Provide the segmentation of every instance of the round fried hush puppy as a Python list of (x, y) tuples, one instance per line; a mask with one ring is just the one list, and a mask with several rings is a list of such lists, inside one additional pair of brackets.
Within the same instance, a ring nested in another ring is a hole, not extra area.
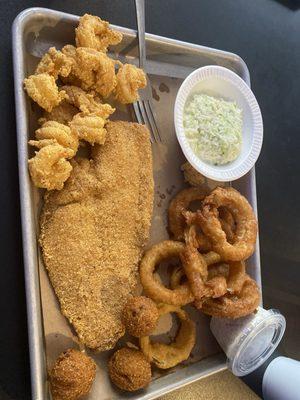
[(88, 394), (95, 378), (96, 372), (96, 364), (92, 359), (80, 351), (73, 349), (68, 349), (59, 356), (49, 374), (51, 391), (53, 400), (76, 400)]
[(156, 305), (151, 299), (144, 296), (137, 296), (129, 299), (124, 308), (122, 316), (122, 321), (126, 328), (127, 332), (133, 336), (138, 337), (146, 336), (150, 334), (156, 327), (159, 316), (158, 310)]
[(108, 363), (108, 370), (110, 378), (115, 385), (121, 389), (128, 391), (133, 391), (141, 389), (145, 387), (150, 383), (151, 379), (151, 368), (150, 364), (147, 360), (143, 353), (137, 350), (129, 348), (122, 348), (114, 353), (110, 359)]
[(205, 182), (205, 177), (195, 169), (192, 166), (188, 161), (181, 166), (181, 170), (183, 171), (185, 181), (189, 183), (192, 187), (193, 186), (197, 187), (203, 185)]

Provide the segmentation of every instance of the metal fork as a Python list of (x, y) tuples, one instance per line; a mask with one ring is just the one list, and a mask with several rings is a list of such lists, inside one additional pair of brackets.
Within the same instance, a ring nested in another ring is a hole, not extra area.
[[(140, 98), (137, 102), (133, 103), (133, 107), (136, 118), (139, 123), (147, 125), (151, 133), (151, 142), (162, 142), (160, 134), (156, 121), (155, 114), (152, 101), (152, 96), (151, 85), (148, 76), (146, 75), (147, 80), (147, 84), (146, 88), (139, 91)], [(135, 0), (136, 13), (137, 23), (138, 43), (139, 49), (139, 67), (145, 70), (146, 62), (146, 54), (145, 31), (145, 4), (144, 0)]]

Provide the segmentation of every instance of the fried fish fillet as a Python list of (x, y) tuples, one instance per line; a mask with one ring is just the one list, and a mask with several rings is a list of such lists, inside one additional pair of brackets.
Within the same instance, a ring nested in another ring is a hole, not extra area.
[(135, 289), (137, 281), (137, 269), (143, 248), (148, 238), (152, 213), (153, 195), (152, 157), (148, 130), (144, 126), (127, 122), (109, 122), (107, 126), (107, 140), (103, 146), (94, 146), (92, 159), (77, 159), (72, 161), (73, 169), (70, 177), (62, 190), (47, 193), (40, 221), (41, 228), (40, 239), (44, 260), (50, 279), (60, 303), (62, 313), (66, 316), (73, 325), (81, 341), (90, 348), (100, 351), (112, 348), (125, 331), (120, 318), (121, 311), (129, 296)]

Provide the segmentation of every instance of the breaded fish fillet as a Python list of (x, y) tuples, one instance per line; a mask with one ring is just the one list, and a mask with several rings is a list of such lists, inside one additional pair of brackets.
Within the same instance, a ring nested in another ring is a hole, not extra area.
[(137, 269), (143, 248), (148, 238), (152, 213), (153, 195), (152, 156), (148, 130), (144, 126), (127, 122), (109, 122), (107, 126), (107, 140), (103, 146), (94, 146), (92, 160), (84, 159), (73, 161), (73, 170), (70, 177), (61, 191), (53, 191), (46, 193), (44, 206), (40, 221), (41, 228), (40, 239), (45, 264), (63, 313), (73, 325), (80, 339), (86, 346), (99, 351), (110, 349), (125, 332), (120, 319), (120, 313), (128, 297), (137, 284)]

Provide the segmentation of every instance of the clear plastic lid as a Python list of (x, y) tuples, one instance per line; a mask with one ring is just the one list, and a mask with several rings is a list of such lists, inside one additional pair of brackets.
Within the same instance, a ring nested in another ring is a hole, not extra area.
[(231, 320), (223, 318), (212, 318), (211, 323), (211, 329), (220, 345), (228, 357), (228, 366), (236, 376), (243, 376), (249, 374), (263, 364), (273, 352), (280, 342), (285, 331), (286, 323), (284, 316), (277, 310), (264, 310), (260, 306), (256, 312), (246, 317), (235, 320)]

